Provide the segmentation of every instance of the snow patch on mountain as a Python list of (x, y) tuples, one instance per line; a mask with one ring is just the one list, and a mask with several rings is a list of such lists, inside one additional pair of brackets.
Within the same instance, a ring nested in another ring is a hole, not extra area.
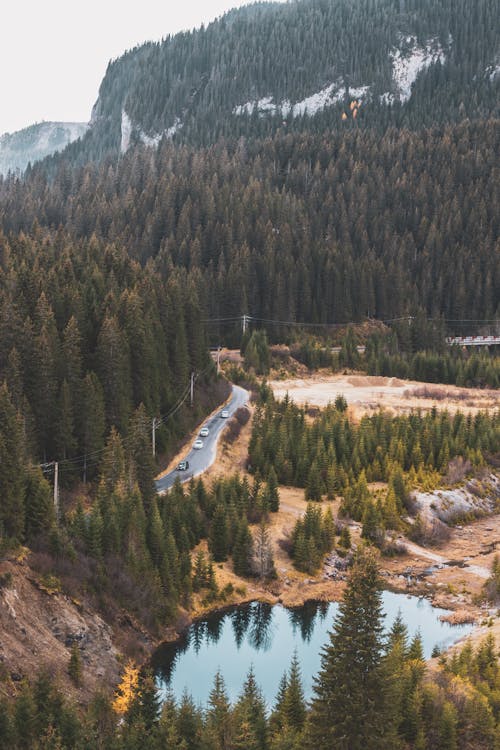
[(5, 174), (10, 171), (24, 171), (29, 163), (33, 163), (63, 149), (70, 143), (83, 136), (89, 127), (86, 123), (42, 122), (30, 126), (14, 133), (6, 133), (0, 136), (0, 174)]
[[(256, 110), (260, 117), (268, 114), (279, 115), (286, 117), (291, 114), (295, 118), (303, 115), (312, 116), (326, 108), (343, 101), (346, 95), (346, 90), (341, 81), (337, 81), (305, 98), (292, 104), (289, 100), (286, 99), (276, 104), (270, 95), (255, 101), (250, 101), (235, 107), (232, 113), (238, 116), (245, 115), (250, 115)], [(363, 99), (368, 95), (370, 86), (360, 86), (348, 88), (348, 96), (354, 99)]]
[(444, 61), (446, 56), (442, 47), (436, 39), (429, 39), (423, 47), (417, 43), (416, 37), (408, 36), (404, 40), (401, 48), (394, 49), (390, 54), (392, 65), (392, 75), (395, 93), (388, 92), (382, 95), (381, 100), (391, 104), (395, 97), (404, 103), (410, 98), (412, 87), (419, 74), (431, 65), (439, 61)]
[(250, 101), (244, 104), (236, 106), (233, 110), (234, 115), (251, 115), (255, 108), (259, 114), (265, 114), (267, 113), (276, 114), (278, 108), (274, 102), (272, 96), (268, 96), (256, 101)]
[(130, 118), (124, 109), (122, 109), (121, 126), (121, 137), (120, 152), (123, 154), (129, 149), (133, 135), (146, 146), (156, 148), (163, 137), (171, 138), (183, 127), (180, 118), (176, 117), (172, 126), (159, 133), (149, 135), (140, 129), (135, 128)]
[(491, 82), (495, 82), (498, 79), (500, 79), (500, 63), (495, 63), (497, 64), (489, 65), (485, 72), (487, 76)]
[(122, 109), (121, 118), (121, 138), (120, 151), (122, 154), (126, 152), (130, 146), (130, 142), (132, 133), (132, 123), (130, 118), (124, 109)]

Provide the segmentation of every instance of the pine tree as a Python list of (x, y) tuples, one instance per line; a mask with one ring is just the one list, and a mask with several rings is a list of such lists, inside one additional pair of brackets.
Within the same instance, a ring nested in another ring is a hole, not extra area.
[(15, 703), (14, 718), (14, 724), (19, 747), (26, 748), (32, 747), (36, 738), (36, 706), (31, 688), (28, 684), (24, 684), (22, 690)]
[(102, 387), (95, 373), (86, 373), (83, 383), (81, 397), (82, 408), (80, 417), (81, 441), (81, 447), (84, 455), (83, 468), (83, 482), (95, 474), (95, 458), (104, 446), (105, 416), (104, 397)]
[(277, 475), (273, 466), (269, 471), (267, 479), (268, 497), (268, 507), (271, 512), (279, 512), (279, 493)]
[(156, 494), (154, 482), (154, 477), (156, 473), (151, 447), (150, 428), (150, 421), (147, 417), (144, 406), (141, 404), (134, 413), (130, 423), (129, 434), (130, 444), (130, 451), (134, 461), (136, 478), (139, 486), (139, 489), (147, 508)]
[(382, 518), (380, 513), (374, 502), (370, 500), (367, 504), (363, 516), (362, 537), (375, 544), (379, 545), (383, 542), (384, 534), (384, 530)]
[(10, 748), (12, 747), (16, 747), (16, 742), (15, 731), (12, 719), (11, 707), (5, 698), (0, 698), (0, 747)]
[(55, 519), (53, 497), (52, 489), (47, 481), (38, 467), (33, 467), (26, 474), (25, 503), (25, 531), (26, 539), (30, 542), (34, 540), (39, 534), (50, 530), (53, 524)]
[(253, 544), (253, 539), (245, 515), (243, 515), (239, 522), (237, 535), (236, 536), (233, 551), (233, 564), (234, 572), (239, 576), (246, 577), (250, 575), (252, 570)]
[(306, 717), (306, 708), (303, 690), (301, 680), (300, 667), (297, 654), (295, 650), (292, 660), (288, 677), (282, 708), (282, 714), (286, 725), (298, 733), (303, 729)]
[(206, 715), (206, 732), (210, 747), (214, 750), (231, 750), (233, 741), (233, 724), (229, 701), (222, 676), (219, 671), (215, 675), (213, 687), (210, 693), (208, 701), (208, 707)]
[(64, 380), (61, 386), (58, 403), (58, 411), (56, 445), (57, 455), (63, 459), (71, 458), (75, 453), (77, 445), (74, 427), (73, 404), (70, 389), (66, 380)]
[(235, 732), (234, 746), (236, 750), (268, 750), (266, 713), (264, 699), (255, 679), (252, 668), (248, 674), (241, 695), (234, 708)]
[(24, 449), (20, 424), (5, 383), (0, 388), (0, 531), (12, 538), (22, 541), (25, 525), (25, 511), (24, 488), (25, 477), (24, 462)]
[(345, 549), (350, 549), (351, 545), (351, 537), (349, 528), (347, 525), (343, 525), (341, 530), (339, 540), (339, 546)]
[(382, 663), (383, 651), (382, 631), (381, 584), (375, 555), (371, 550), (361, 548), (357, 555), (328, 645), (323, 649), (321, 670), (315, 682), (313, 699), (307, 729), (307, 747), (328, 750), (333, 747), (343, 750), (358, 750), (369, 747), (375, 749), (385, 747), (386, 737), (392, 735), (392, 727), (387, 725), (386, 688)]
[(225, 507), (220, 502), (216, 508), (212, 519), (210, 531), (209, 544), (212, 555), (215, 562), (221, 562), (227, 560), (229, 542), (228, 535), (227, 515)]
[(103, 322), (98, 338), (96, 355), (97, 371), (104, 393), (107, 425), (115, 427), (121, 431), (125, 431), (132, 406), (132, 390), (128, 344), (116, 318), (108, 315)]
[(202, 750), (201, 742), (202, 740), (202, 718), (191, 697), (185, 691), (180, 702), (177, 714), (176, 728), (181, 741), (184, 742), (186, 747), (195, 750)]

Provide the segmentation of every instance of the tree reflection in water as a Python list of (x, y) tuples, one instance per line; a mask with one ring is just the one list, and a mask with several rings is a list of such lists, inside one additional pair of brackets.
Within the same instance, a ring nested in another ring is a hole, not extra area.
[(234, 609), (232, 613), (230, 614), (232, 627), (236, 644), (238, 649), (241, 647), (245, 634), (246, 634), (250, 624), (251, 614), (251, 605), (244, 605)]
[[(230, 700), (237, 701), (247, 671), (252, 668), (270, 706), (276, 698), (280, 677), (289, 667), (291, 657), (295, 649), (300, 659), (306, 697), (311, 697), (314, 677), (320, 668), (320, 654), (328, 639), (328, 632), (333, 624), (338, 604), (312, 601), (293, 609), (256, 602), (214, 613), (193, 623), (176, 642), (163, 644), (154, 654), (152, 662), (163, 696), (167, 696), (171, 687), (179, 701), (186, 687), (197, 701), (205, 702), (208, 698), (215, 674), (219, 671), (223, 675)], [(383, 595), (384, 610), (389, 629), (399, 609), (412, 635), (418, 630), (422, 633), (425, 655), (429, 657), (434, 646), (452, 642), (470, 630), (471, 626), (451, 626), (439, 619), (446, 611), (433, 609), (431, 603), (385, 591)]]
[[(267, 651), (271, 648), (273, 640), (273, 606), (266, 603), (252, 602), (227, 611), (215, 612), (205, 618), (197, 620), (174, 642), (162, 644), (153, 655), (152, 664), (159, 678), (169, 685), (176, 664), (181, 655), (192, 649), (197, 655), (204, 644), (215, 644), (220, 640), (226, 621), (230, 621), (236, 646), (239, 650), (246, 637), (250, 646), (257, 651)], [(316, 619), (324, 620), (328, 612), (329, 603), (311, 601), (300, 607), (286, 610), (294, 632), (298, 630), (303, 641), (309, 642), (313, 633)]]
[(258, 651), (268, 651), (272, 643), (272, 630), (271, 626), (273, 618), (273, 609), (271, 604), (256, 602), (251, 605), (252, 609), (249, 632), (249, 643)]
[(295, 633), (298, 629), (301, 635), (302, 640), (306, 642), (310, 642), (314, 629), (317, 617), (322, 621), (327, 616), (330, 604), (328, 602), (316, 601), (309, 601), (300, 607), (291, 608), (288, 610), (290, 622)]

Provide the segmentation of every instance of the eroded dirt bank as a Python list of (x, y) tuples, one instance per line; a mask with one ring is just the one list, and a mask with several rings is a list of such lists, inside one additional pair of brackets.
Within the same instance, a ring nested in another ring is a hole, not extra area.
[[(0, 592), (0, 661), (3, 677), (0, 683), (0, 690), (11, 693), (23, 678), (33, 678), (39, 670), (45, 670), (80, 701), (88, 699), (100, 687), (115, 684), (119, 676), (121, 665), (113, 631), (95, 611), (42, 583), (30, 568), (26, 560), (11, 558), (0, 563), (0, 575), (3, 583)], [(82, 664), (82, 689), (76, 690), (70, 680), (67, 672), (72, 644), (78, 643)]]

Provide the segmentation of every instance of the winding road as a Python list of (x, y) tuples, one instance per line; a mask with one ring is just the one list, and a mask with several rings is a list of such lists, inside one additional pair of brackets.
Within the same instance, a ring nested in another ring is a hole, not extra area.
[[(199, 449), (190, 448), (189, 452), (184, 456), (184, 460), (189, 461), (189, 467), (187, 471), (180, 472), (176, 469), (164, 475), (155, 481), (157, 493), (162, 493), (170, 489), (178, 477), (181, 482), (186, 482), (207, 470), (215, 461), (218, 440), (228, 421), (240, 407), (246, 406), (249, 396), (248, 391), (236, 385), (232, 385), (232, 395), (230, 401), (218, 409), (216, 413), (199, 425), (197, 438), (202, 427), (208, 427), (209, 435), (203, 438), (203, 447)], [(221, 413), (225, 409), (229, 414), (229, 418), (221, 418)]]

